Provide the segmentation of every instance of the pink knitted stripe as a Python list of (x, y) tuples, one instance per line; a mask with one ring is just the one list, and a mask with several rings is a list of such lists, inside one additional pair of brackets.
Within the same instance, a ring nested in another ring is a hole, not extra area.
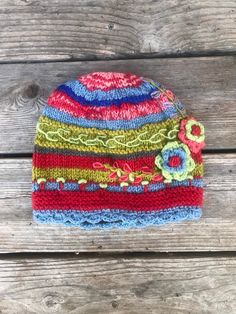
[(88, 74), (77, 77), (77, 80), (81, 82), (84, 86), (85, 85), (88, 90), (91, 91), (99, 89), (103, 91), (108, 91), (113, 89), (117, 89), (131, 87), (138, 87), (142, 82), (141, 78), (131, 73), (109, 72), (94, 72)]
[(70, 114), (76, 117), (86, 118), (92, 120), (129, 120), (140, 117), (150, 114), (158, 113), (165, 109), (163, 103), (168, 103), (168, 99), (163, 96), (158, 99), (151, 99), (147, 101), (143, 101), (136, 105), (128, 103), (123, 103), (120, 107), (113, 105), (108, 108), (104, 107), (95, 107), (84, 106), (75, 101), (68, 96), (64, 93), (60, 91), (54, 90), (48, 99), (48, 105)]

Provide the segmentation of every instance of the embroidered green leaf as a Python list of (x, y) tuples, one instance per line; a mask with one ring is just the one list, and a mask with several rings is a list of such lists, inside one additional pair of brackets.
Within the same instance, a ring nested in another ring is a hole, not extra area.
[(87, 182), (87, 180), (85, 179), (80, 179), (79, 181), (78, 179), (78, 184), (86, 184)]
[(56, 179), (56, 182), (60, 182), (65, 183), (65, 179), (62, 177), (60, 177)]
[(125, 187), (130, 185), (126, 182), (121, 182), (120, 185), (121, 187)]
[(46, 182), (46, 179), (44, 178), (38, 178), (37, 181), (38, 185), (39, 184), (43, 182)]
[(102, 188), (107, 188), (108, 185), (104, 183), (101, 183), (98, 185)]
[(148, 185), (149, 183), (149, 181), (145, 181), (145, 180), (140, 183), (143, 185)]
[(135, 174), (131, 173), (129, 175), (129, 181), (134, 182), (134, 175)]
[(119, 178), (122, 174), (120, 169), (118, 169), (117, 171), (117, 175)]

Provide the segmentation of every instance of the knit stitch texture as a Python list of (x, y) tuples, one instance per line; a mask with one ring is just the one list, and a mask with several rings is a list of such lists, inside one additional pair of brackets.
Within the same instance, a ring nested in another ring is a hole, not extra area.
[(37, 123), (32, 166), (32, 196), (33, 220), (39, 223), (62, 224), (66, 226), (76, 226), (83, 229), (106, 228), (130, 228), (145, 227), (201, 218), (203, 195), (203, 173), (202, 150), (205, 138), (203, 125), (191, 116), (187, 115), (183, 105), (171, 91), (158, 82), (127, 72), (92, 72), (78, 77), (57, 87), (51, 94)]

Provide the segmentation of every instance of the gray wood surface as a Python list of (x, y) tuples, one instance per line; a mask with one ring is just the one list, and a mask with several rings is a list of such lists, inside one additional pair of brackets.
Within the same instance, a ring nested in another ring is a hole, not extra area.
[(100, 1), (58, 0), (21, 0), (1, 0), (0, 7), (0, 35), (1, 39), (0, 50), (0, 61), (45, 60), (97, 59), (145, 56), (178, 54), (225, 53), (235, 52), (236, 48), (236, 4), (234, 0), (228, 0), (224, 1), (216, 0), (197, 1), (193, 0), (177, 1), (166, 0), (154, 1), (132, 0), (126, 1), (104, 0)]
[(236, 302), (235, 296), (236, 292), (236, 257), (181, 258), (127, 257), (79, 258), (45, 258), (5, 259), (0, 261), (0, 307), (3, 314), (34, 313), (45, 313), (100, 314), (107, 313), (130, 314), (174, 314), (186, 313), (197, 314), (235, 314)]
[(36, 121), (48, 96), (50, 91), (62, 82), (73, 79), (77, 76), (92, 71), (128, 71), (158, 80), (173, 90), (186, 107), (188, 112), (204, 123), (206, 130), (206, 149), (230, 149), (236, 147), (236, 108), (235, 104), (236, 94), (235, 84), (236, 78), (236, 57), (204, 57), (200, 58), (155, 59), (145, 60), (132, 60), (85, 62), (26, 64), (10, 64), (0, 65), (0, 153), (23, 153), (32, 152)]
[(205, 182), (204, 205), (203, 216), (199, 222), (189, 222), (149, 228), (140, 230), (135, 229), (126, 231), (118, 230), (104, 230), (85, 231), (78, 228), (73, 228), (43, 225), (38, 225), (32, 221), (31, 202), (31, 160), (26, 158), (16, 159), (0, 159), (0, 252), (4, 253), (17, 252), (37, 252), (92, 251), (151, 251), (162, 252), (170, 251), (174, 252), (181, 251), (232, 251), (236, 249), (236, 184), (235, 180), (236, 162), (236, 154), (225, 154), (217, 155), (212, 154), (204, 156), (205, 168)]
[[(236, 314), (236, 142), (236, 85), (236, 1), (207, 0), (203, 1), (189, 0), (129, 1), (103, 0), (0, 0), (0, 314), (35, 314), (42, 313), (101, 314), (105, 313), (132, 314)], [(190, 113), (204, 124), (206, 129), (206, 148), (204, 152), (205, 172), (205, 184), (203, 216), (198, 222), (189, 222), (142, 229), (86, 231), (74, 228), (45, 225), (38, 225), (32, 221), (31, 196), (31, 159), (26, 157), (32, 153), (36, 122), (49, 94), (58, 84), (92, 71), (103, 71), (130, 72), (159, 81), (174, 91)]]

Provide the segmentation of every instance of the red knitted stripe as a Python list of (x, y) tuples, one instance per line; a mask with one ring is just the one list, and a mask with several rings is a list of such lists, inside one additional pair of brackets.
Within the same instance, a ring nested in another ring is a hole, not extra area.
[(100, 90), (107, 91), (114, 89), (120, 89), (130, 87), (139, 87), (142, 82), (141, 78), (131, 73), (107, 72), (95, 72), (87, 74), (78, 77), (77, 80), (81, 82), (82, 84), (86, 86), (87, 90), (92, 91), (100, 89)]
[(203, 191), (201, 188), (191, 187), (178, 187), (174, 188), (167, 188), (167, 189), (155, 192), (148, 192), (140, 194), (123, 192), (123, 193), (110, 192), (105, 190), (100, 190), (92, 192), (80, 191), (37, 191), (32, 194), (32, 201), (33, 209), (37, 210), (54, 209), (61, 209), (88, 210), (111, 209), (119, 209), (140, 211), (141, 210), (145, 211), (156, 210), (162, 210), (178, 206), (202, 206), (202, 195)]
[(123, 168), (124, 165), (127, 164), (130, 166), (133, 171), (138, 171), (141, 167), (145, 166), (153, 168), (155, 156), (149, 156), (136, 158), (131, 160), (125, 159), (117, 159), (106, 157), (98, 157), (76, 156), (69, 156), (65, 155), (53, 154), (33, 153), (33, 166), (40, 168), (55, 168), (59, 167), (68, 168), (94, 169), (93, 165), (95, 162), (103, 164), (109, 163), (107, 164), (113, 165), (116, 161), (119, 167), (119, 168)]
[[(45, 153), (47, 154), (41, 153), (33, 153), (33, 166), (40, 168), (72, 168), (91, 169), (95, 169), (93, 166), (94, 163), (108, 164), (113, 166), (115, 161), (117, 163), (116, 168), (123, 168), (125, 164), (128, 164), (133, 171), (139, 171), (143, 166), (153, 169), (155, 159), (154, 155), (142, 157), (131, 159), (117, 159), (106, 157), (100, 157), (78, 156), (71, 156), (55, 154)], [(202, 163), (201, 151), (196, 154), (192, 154), (192, 157), (195, 161), (198, 164)]]
[(202, 155), (202, 151), (197, 152), (199, 153), (194, 153), (190, 151), (191, 155), (191, 156), (195, 162), (197, 164), (201, 164), (203, 162)]
[[(92, 120), (131, 120), (138, 117), (146, 116), (147, 114), (158, 113), (163, 110), (163, 102), (164, 96), (162, 97), (162, 101), (155, 99), (151, 99), (147, 101), (140, 102), (140, 103), (135, 105), (128, 103), (124, 103), (118, 107), (114, 105), (110, 106), (109, 105), (109, 109), (103, 106), (99, 107), (84, 106), (70, 98), (68, 95), (60, 91), (54, 90), (48, 99), (48, 105), (60, 110), (68, 113), (76, 117), (86, 118)], [(168, 101), (167, 97), (166, 99), (167, 103)]]

